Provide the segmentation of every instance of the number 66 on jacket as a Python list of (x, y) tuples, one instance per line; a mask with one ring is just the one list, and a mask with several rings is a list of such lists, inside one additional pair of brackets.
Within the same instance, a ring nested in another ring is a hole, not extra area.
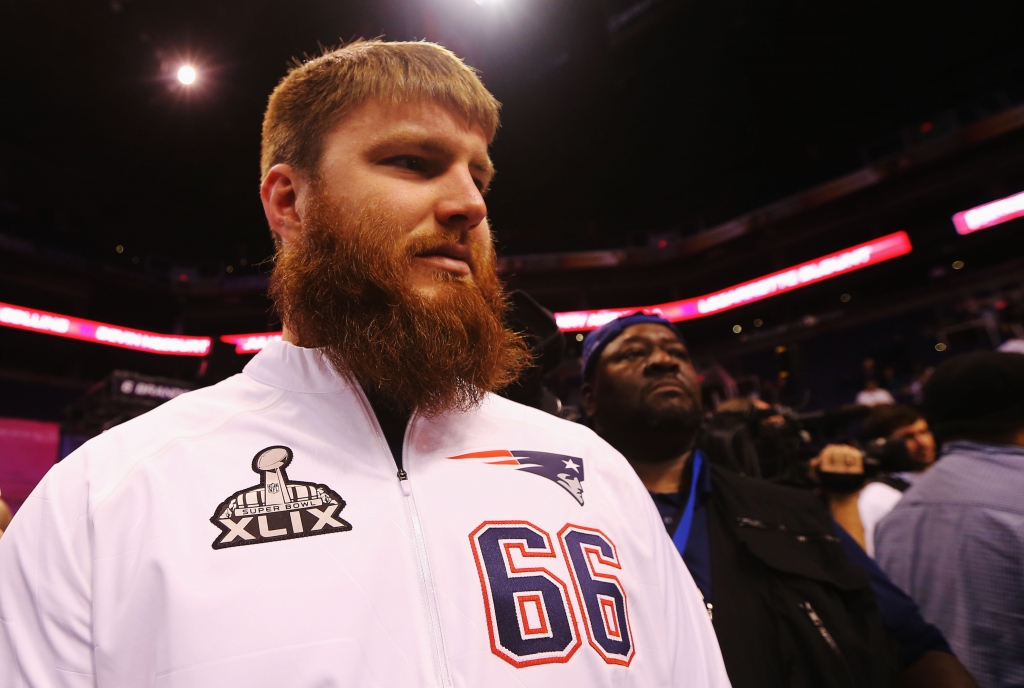
[[(489, 521), (480, 525), (469, 535), (482, 587), (492, 652), (516, 667), (567, 662), (581, 645), (576, 612), (565, 583), (543, 565), (558, 556), (546, 531), (526, 521)], [(629, 626), (625, 592), (616, 576), (598, 571), (597, 566), (621, 570), (614, 544), (599, 530), (568, 524), (558, 532), (560, 548), (571, 576), (576, 599), (590, 644), (607, 663), (628, 666), (634, 655)], [(536, 565), (515, 565), (512, 551), (517, 551), (520, 559)]]

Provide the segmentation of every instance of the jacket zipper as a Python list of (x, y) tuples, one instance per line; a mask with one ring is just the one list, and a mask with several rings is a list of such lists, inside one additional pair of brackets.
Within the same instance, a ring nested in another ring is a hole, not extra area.
[[(425, 541), (408, 474), (403, 468), (398, 468), (397, 476), (408, 518), (412, 525), (415, 555), (430, 639), (435, 674), (439, 687), (448, 688), (452, 685), (443, 640), (435, 589), (429, 567)], [(397, 463), (384, 437), (368, 399), (362, 389), (357, 386), (365, 409), (373, 427), (379, 443), (393, 464), (397, 468)], [(403, 454), (407, 456), (406, 450), (408, 437), (415, 417), (415, 411), (408, 424), (403, 442)]]
[(833, 652), (842, 657), (841, 651), (838, 645), (809, 601), (805, 601), (797, 606), (805, 612), (811, 621)]
[(452, 685), (449, 673), (434, 585), (429, 567), (425, 539), (408, 475), (403, 469), (399, 469), (398, 475), (413, 528), (414, 542), (425, 603), (435, 668), (440, 685), (447, 688)]

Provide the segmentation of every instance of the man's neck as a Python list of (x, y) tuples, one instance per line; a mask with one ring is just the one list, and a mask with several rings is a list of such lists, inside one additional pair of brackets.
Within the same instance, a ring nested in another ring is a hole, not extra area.
[(674, 493), (679, 491), (682, 478), (693, 449), (695, 438), (688, 434), (660, 432), (648, 430), (637, 433), (618, 428), (602, 427), (599, 422), (596, 427), (598, 434), (623, 454), (649, 491), (661, 493)]
[(648, 462), (632, 460), (626, 457), (648, 491), (656, 493), (675, 493), (679, 491), (685, 469), (692, 454), (692, 449), (674, 458), (659, 462)]
[(696, 440), (695, 433), (675, 431), (645, 429), (638, 431), (628, 428), (607, 427), (597, 423), (594, 428), (603, 439), (620, 451), (636, 472), (647, 489), (652, 492), (678, 492), (681, 485), (687, 462), (693, 454), (693, 446)]

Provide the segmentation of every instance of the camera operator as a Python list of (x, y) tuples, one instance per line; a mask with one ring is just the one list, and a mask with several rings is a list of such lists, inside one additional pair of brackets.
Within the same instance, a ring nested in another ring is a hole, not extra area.
[[(819, 488), (833, 516), (862, 549), (873, 555), (873, 527), (896, 503), (916, 473), (910, 473), (934, 462), (934, 442), (923, 418), (911, 407), (880, 406), (869, 412), (860, 448), (848, 445), (829, 445), (816, 454), (809, 448), (814, 444), (806, 427), (815, 427), (815, 436), (830, 436), (840, 427), (863, 415), (863, 407), (846, 407), (834, 411), (795, 414), (785, 409), (775, 408), (758, 399), (738, 398), (724, 401), (706, 422), (700, 444), (719, 464), (753, 477), (761, 477), (780, 484), (806, 489)], [(827, 468), (821, 470), (823, 460)]]
[(862, 444), (875, 452), (880, 461), (881, 472), (867, 483), (857, 494), (855, 513), (850, 513), (847, 518), (859, 520), (863, 532), (864, 548), (870, 556), (875, 557), (874, 538), (875, 527), (882, 518), (889, 513), (914, 481), (926, 470), (934, 464), (936, 456), (935, 441), (927, 422), (920, 411), (910, 406), (874, 406), (865, 420), (861, 434)]
[(936, 460), (936, 449), (935, 440), (923, 413), (914, 407), (905, 405), (873, 407), (864, 422), (861, 434), (862, 441), (867, 442), (881, 439), (903, 441), (906, 452), (905, 457), (893, 456), (899, 462), (889, 467), (896, 473), (896, 477), (908, 483), (901, 489), (905, 490), (917, 475), (931, 467)]
[[(828, 513), (812, 493), (751, 478), (711, 463), (696, 445), (703, 415), (699, 380), (677, 327), (659, 316), (637, 313), (618, 319), (591, 333), (583, 344), (581, 401), (597, 432), (625, 456), (650, 492), (709, 609), (732, 685), (736, 688), (779, 686), (890, 686), (899, 674), (899, 686), (976, 686), (937, 633), (899, 636), (900, 627), (885, 627), (872, 586), (876, 581), (844, 553), (858, 547), (844, 542)], [(893, 638), (900, 637), (901, 660), (896, 657)], [(874, 566), (865, 555), (860, 565)]]

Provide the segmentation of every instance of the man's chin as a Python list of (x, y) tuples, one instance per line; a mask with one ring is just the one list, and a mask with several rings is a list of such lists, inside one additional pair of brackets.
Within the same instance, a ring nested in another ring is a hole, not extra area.
[(433, 274), (426, 278), (414, 278), (409, 285), (409, 291), (419, 297), (425, 299), (434, 299), (452, 291), (472, 284), (472, 276), (457, 276), (450, 273)]
[(680, 405), (671, 405), (651, 408), (643, 415), (647, 420), (648, 427), (653, 430), (672, 432), (689, 432), (699, 428), (702, 415), (700, 411)]

